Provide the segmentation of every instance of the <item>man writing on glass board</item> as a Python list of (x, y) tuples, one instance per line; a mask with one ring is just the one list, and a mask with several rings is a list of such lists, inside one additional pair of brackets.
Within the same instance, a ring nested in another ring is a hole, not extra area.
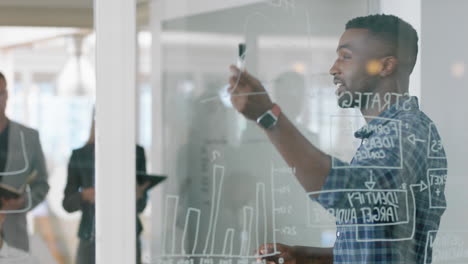
[[(359, 108), (367, 124), (353, 134), (362, 142), (349, 164), (326, 154), (307, 141), (282, 112), (279, 106), (273, 103), (260, 82), (254, 77), (234, 66), (230, 66), (233, 75), (230, 79), (231, 100), (236, 109), (247, 118), (257, 122), (294, 172), (296, 177), (311, 198), (316, 200), (336, 217), (337, 237), (333, 248), (318, 248), (272, 244), (263, 245), (258, 250), (259, 258), (274, 263), (431, 263), (433, 251), (425, 246), (430, 234), (434, 236), (438, 229), (440, 220), (446, 206), (444, 191), (447, 168), (444, 150), (438, 132), (430, 119), (419, 109), (417, 98), (408, 95), (409, 77), (415, 65), (418, 51), (418, 34), (409, 24), (395, 16), (385, 15), (373, 15), (349, 20), (338, 44), (336, 60), (329, 71), (337, 88), (338, 106), (345, 108)], [(442, 180), (437, 189), (428, 184), (429, 172)]]

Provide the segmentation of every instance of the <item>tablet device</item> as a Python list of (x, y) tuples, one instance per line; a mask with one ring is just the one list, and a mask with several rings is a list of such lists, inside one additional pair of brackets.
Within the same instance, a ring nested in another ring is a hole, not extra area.
[(152, 188), (162, 182), (167, 179), (167, 176), (163, 175), (150, 174), (143, 172), (137, 172), (137, 184), (140, 185), (145, 184), (143, 183), (148, 182), (150, 183), (146, 190), (148, 190)]
[(32, 182), (37, 176), (37, 170), (33, 170), (26, 178), (25, 182), (20, 182), (14, 185), (11, 185), (3, 181), (3, 177), (8, 177), (6, 176), (0, 176), (0, 191), (2, 195), (9, 195), (13, 197), (18, 197), (25, 193), (26, 189), (26, 186)]

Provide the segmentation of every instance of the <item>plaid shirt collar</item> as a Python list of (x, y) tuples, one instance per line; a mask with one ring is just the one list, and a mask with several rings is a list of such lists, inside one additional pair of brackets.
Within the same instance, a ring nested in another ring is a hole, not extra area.
[(373, 134), (374, 130), (369, 128), (369, 126), (386, 125), (390, 120), (390, 119), (394, 118), (404, 111), (410, 111), (419, 110), (419, 105), (417, 97), (413, 96), (407, 97), (409, 96), (405, 96), (400, 98), (398, 102), (393, 105), (378, 115), (377, 118), (373, 119), (367, 124), (356, 131), (354, 134), (355, 137), (361, 139), (368, 138)]

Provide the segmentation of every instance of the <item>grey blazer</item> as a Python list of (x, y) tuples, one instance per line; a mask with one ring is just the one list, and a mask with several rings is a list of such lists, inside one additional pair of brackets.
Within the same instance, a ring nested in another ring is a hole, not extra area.
[[(49, 190), (47, 170), (44, 156), (37, 131), (10, 120), (9, 124), (8, 149), (8, 154), (4, 172), (0, 175), (4, 175), (3, 179), (3, 183), (13, 186), (19, 186), (23, 184), (28, 176), (35, 170), (37, 171), (37, 177), (30, 183), (31, 193), (31, 209), (44, 200)], [(27, 251), (29, 251), (29, 245), (26, 218), (26, 212), (22, 213), (14, 213), (8, 214), (4, 223), (3, 230), (4, 239), (10, 246)]]

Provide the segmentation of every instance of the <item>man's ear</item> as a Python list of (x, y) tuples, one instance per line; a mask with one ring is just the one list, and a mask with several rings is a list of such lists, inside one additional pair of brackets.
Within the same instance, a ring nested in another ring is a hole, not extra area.
[(398, 60), (396, 57), (392, 56), (388, 56), (381, 59), (380, 59), (382, 67), (382, 68), (379, 74), (382, 77), (386, 77), (396, 72), (398, 64)]

